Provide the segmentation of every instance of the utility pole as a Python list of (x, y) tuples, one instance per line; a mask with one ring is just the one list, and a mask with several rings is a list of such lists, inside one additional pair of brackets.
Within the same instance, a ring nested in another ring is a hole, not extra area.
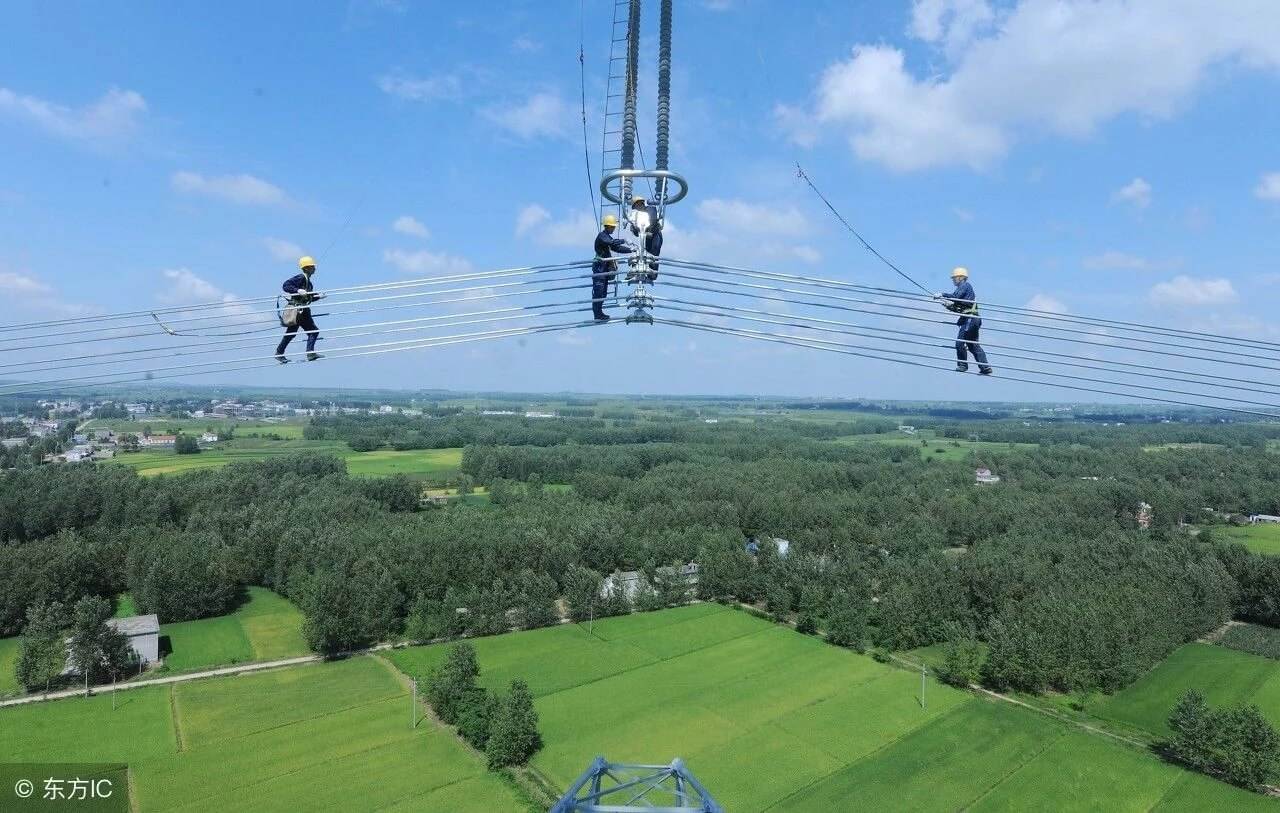
[(418, 682), (416, 676), (412, 678), (411, 711), (411, 730), (416, 729), (417, 717), (416, 709), (417, 703), (417, 694)]
[(921, 683), (920, 700), (922, 709), (926, 708), (925, 690), (926, 686), (926, 676), (927, 672), (926, 667), (923, 663), (921, 666)]

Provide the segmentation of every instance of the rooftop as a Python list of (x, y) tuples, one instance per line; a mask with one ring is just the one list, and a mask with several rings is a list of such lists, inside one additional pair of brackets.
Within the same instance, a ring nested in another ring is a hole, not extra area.
[(115, 619), (111, 619), (107, 622), (115, 628), (129, 637), (150, 634), (158, 634), (160, 627), (157, 614), (144, 615)]

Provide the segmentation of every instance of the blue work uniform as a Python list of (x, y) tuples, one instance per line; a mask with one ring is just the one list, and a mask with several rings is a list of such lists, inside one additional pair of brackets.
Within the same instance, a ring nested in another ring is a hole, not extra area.
[[(300, 307), (295, 324), (286, 327), (285, 333), (276, 349), (276, 356), (283, 356), (300, 327), (307, 333), (306, 349), (308, 353), (314, 352), (316, 343), (319, 337), (318, 328), (313, 319), (310, 308)], [(311, 293), (314, 289), (310, 279), (305, 273), (300, 273), (285, 281), (282, 286), (283, 292), (290, 295), (290, 305), (295, 306), (309, 305), (313, 300)]]
[(613, 256), (613, 252), (622, 253), (631, 253), (634, 249), (624, 240), (615, 236), (606, 229), (602, 229), (594, 240), (594, 258), (592, 268), (592, 303), (594, 317), (599, 318), (604, 317), (603, 302), (607, 294), (608, 284), (617, 275), (617, 263), (608, 259)]
[(959, 369), (967, 369), (967, 358), (970, 353), (981, 369), (989, 369), (988, 360), (984, 350), (978, 343), (982, 321), (979, 315), (973, 286), (966, 280), (961, 280), (950, 295), (944, 295), (947, 309), (960, 314), (957, 321), (958, 331), (955, 347)]

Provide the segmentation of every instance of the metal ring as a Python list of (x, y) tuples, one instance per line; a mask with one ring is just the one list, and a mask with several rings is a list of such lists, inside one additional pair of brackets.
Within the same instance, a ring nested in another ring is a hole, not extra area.
[(615, 204), (624, 204), (624, 202), (608, 189), (612, 182), (627, 178), (645, 178), (666, 179), (675, 181), (680, 187), (675, 195), (667, 195), (665, 203), (672, 204), (680, 201), (688, 194), (688, 182), (678, 173), (667, 170), (619, 169), (608, 172), (602, 177), (599, 188), (602, 196), (608, 201)]

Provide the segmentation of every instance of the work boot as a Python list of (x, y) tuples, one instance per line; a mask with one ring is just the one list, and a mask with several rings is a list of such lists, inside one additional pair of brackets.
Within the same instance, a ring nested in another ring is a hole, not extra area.
[(979, 375), (988, 376), (993, 375), (993, 368), (989, 366), (984, 366), (979, 369)]
[(595, 321), (600, 322), (608, 322), (611, 318), (608, 314), (602, 313), (595, 314), (594, 317)]
[(308, 362), (312, 362), (324, 357), (323, 355), (317, 352), (309, 352), (305, 355)]
[(965, 373), (968, 371), (968, 363), (958, 363), (955, 369), (956, 372)]
[(286, 364), (290, 361), (285, 355), (281, 354), (276, 354), (275, 358), (279, 364)]

